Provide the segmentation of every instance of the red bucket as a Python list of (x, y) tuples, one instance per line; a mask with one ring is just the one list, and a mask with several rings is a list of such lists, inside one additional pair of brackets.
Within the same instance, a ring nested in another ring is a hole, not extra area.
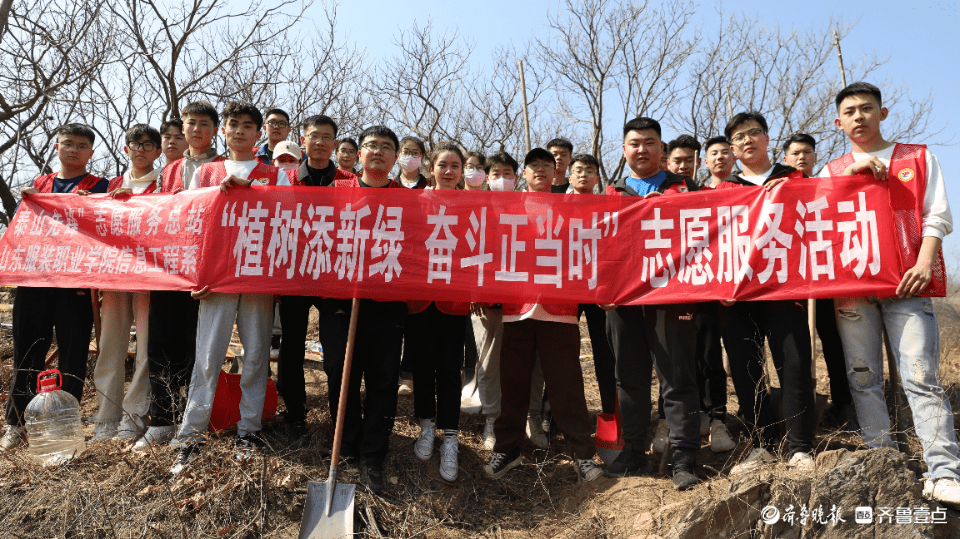
[(617, 401), (615, 413), (611, 414), (598, 414), (597, 418), (596, 439), (596, 447), (606, 449), (621, 451), (624, 445), (624, 441), (622, 435), (622, 427), (620, 414), (619, 401)]
[[(210, 430), (216, 432), (235, 427), (240, 419), (239, 405), (241, 396), (240, 374), (231, 374), (221, 370), (218, 381), (210, 419)], [(268, 378), (262, 418), (266, 419), (275, 417), (277, 404), (277, 391), (273, 380)]]

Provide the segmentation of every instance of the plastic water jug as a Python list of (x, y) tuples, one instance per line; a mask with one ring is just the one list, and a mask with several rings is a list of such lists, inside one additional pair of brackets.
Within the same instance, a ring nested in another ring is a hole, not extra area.
[(79, 404), (73, 395), (60, 389), (62, 385), (62, 376), (59, 370), (53, 369), (38, 374), (38, 393), (30, 402), (24, 412), (30, 454), (45, 466), (60, 464), (80, 455), (85, 449), (85, 444)]

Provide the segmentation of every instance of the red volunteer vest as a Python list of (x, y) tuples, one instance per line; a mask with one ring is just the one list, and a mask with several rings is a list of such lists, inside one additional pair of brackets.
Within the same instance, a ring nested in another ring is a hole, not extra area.
[[(196, 188), (219, 186), (221, 181), (228, 175), (225, 166), (224, 160), (216, 161), (202, 164), (198, 171)], [(265, 165), (259, 162), (257, 164), (248, 176), (254, 182), (261, 185), (277, 186), (280, 173), (282, 172), (276, 167)]]
[[(54, 181), (58, 173), (46, 174), (35, 179), (32, 186), (41, 193), (52, 193)], [(81, 190), (89, 190), (96, 186), (103, 178), (90, 174), (88, 174), (84, 179), (79, 182), (73, 192)]]
[[(338, 169), (338, 175), (336, 176), (334, 186), (337, 187), (361, 187), (358, 176), (352, 175), (342, 178), (340, 176), (340, 172)], [(397, 182), (391, 180), (385, 188), (405, 188), (404, 186)]]
[[(160, 192), (167, 193), (172, 193), (178, 190), (182, 190), (184, 187), (182, 176), (182, 168), (184, 157), (165, 166), (161, 174), (161, 188)], [(217, 162), (227, 160), (223, 155), (217, 155), (212, 162)]]
[[(904, 272), (916, 264), (922, 239), (922, 219), (923, 203), (926, 187), (926, 145), (902, 144), (896, 143), (888, 169), (888, 185), (891, 208), (894, 214), (895, 227)], [(946, 295), (946, 280), (945, 265), (941, 249), (934, 263), (932, 271), (932, 283), (919, 295), (930, 297), (941, 297)], [(830, 176), (842, 176), (845, 169), (855, 162), (851, 152), (831, 162), (827, 165)]]
[[(110, 181), (107, 190), (108, 193), (113, 191), (123, 186), (123, 175), (112, 178)], [(142, 194), (153, 193), (157, 191), (157, 182), (155, 181), (144, 190)]]

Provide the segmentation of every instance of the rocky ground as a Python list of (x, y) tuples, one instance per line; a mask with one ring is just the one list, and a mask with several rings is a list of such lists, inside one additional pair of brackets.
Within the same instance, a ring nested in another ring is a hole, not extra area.
[[(750, 450), (744, 438), (734, 451), (712, 454), (706, 439), (698, 457), (703, 484), (678, 494), (667, 475), (577, 483), (571, 460), (562, 453), (563, 437), (554, 438), (548, 451), (523, 446), (524, 465), (496, 483), (484, 480), (481, 467), (490, 454), (481, 448), (482, 416), (464, 414), (461, 421), (460, 478), (450, 485), (439, 478), (437, 456), (424, 465), (411, 454), (418, 430), (411, 399), (401, 399), (386, 469), (389, 483), (384, 496), (375, 497), (357, 489), (356, 520), (359, 537), (609, 538), (751, 537), (960, 537), (957, 513), (922, 501), (916, 474), (923, 471), (918, 441), (907, 425), (910, 454), (889, 451), (862, 452), (859, 437), (835, 430), (826, 417), (817, 432), (818, 466), (813, 476), (801, 477), (779, 465), (752, 476), (732, 482), (726, 472)], [(259, 458), (240, 463), (232, 459), (230, 431), (212, 437), (203, 455), (183, 477), (170, 477), (173, 453), (166, 449), (139, 456), (120, 443), (89, 444), (87, 452), (67, 466), (45, 468), (34, 464), (23, 449), (0, 457), (0, 537), (138, 537), (297, 537), (308, 480), (326, 480), (329, 443), (332, 437), (322, 369), (307, 369), (310, 443), (297, 451), (287, 447), (282, 422), (266, 421), (265, 432), (270, 445)], [(937, 300), (943, 347), (941, 374), (954, 408), (960, 407), (960, 317), (949, 301)], [(883, 506), (928, 507), (936, 522), (855, 524), (855, 506)], [(0, 389), (6, 394), (12, 355), (9, 310), (0, 309)], [(588, 339), (583, 326), (582, 362), (591, 412), (597, 414), (600, 406)], [(801, 506), (829, 514), (834, 504), (836, 515), (848, 521), (818, 524), (811, 516), (800, 524)], [(93, 416), (97, 404), (89, 377), (82, 404), (84, 418)], [(783, 514), (775, 525), (760, 525), (761, 511), (771, 505)], [(829, 393), (825, 366), (820, 355), (817, 385), (820, 394)], [(340, 475), (341, 482), (358, 483), (358, 475), (349, 471)], [(793, 504), (797, 518), (792, 525), (785, 521), (788, 507)], [(736, 399), (729, 384), (730, 410), (736, 410)], [(730, 426), (735, 435), (741, 434), (731, 413)]]

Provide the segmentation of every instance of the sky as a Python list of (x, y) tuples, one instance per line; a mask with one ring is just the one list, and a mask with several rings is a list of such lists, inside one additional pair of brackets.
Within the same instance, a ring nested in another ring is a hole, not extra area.
[[(948, 196), (956, 212), (960, 211), (960, 77), (960, 41), (956, 29), (960, 23), (960, 8), (956, 2), (913, 3), (885, 1), (849, 3), (858, 7), (838, 12), (840, 3), (822, 0), (771, 3), (765, 0), (742, 0), (723, 6), (725, 12), (735, 11), (760, 16), (764, 25), (805, 30), (821, 27), (834, 14), (857, 24), (841, 43), (845, 63), (873, 53), (889, 59), (877, 74), (881, 77), (904, 82), (919, 95), (934, 93), (934, 126), (944, 131), (934, 139), (942, 141), (953, 139), (953, 145), (933, 145), (929, 148), (938, 156), (946, 180)], [(478, 3), (444, 2), (421, 0), (407, 0), (382, 9), (360, 2), (342, 2), (338, 8), (338, 32), (367, 53), (369, 59), (384, 59), (394, 55), (391, 37), (400, 29), (432, 21), (435, 30), (456, 29), (476, 44), (472, 59), (482, 61), (489, 58), (495, 45), (507, 42), (520, 46), (534, 36), (543, 37), (549, 32), (544, 22), (547, 10), (555, 13), (564, 4), (556, 0), (542, 1), (488, 0)], [(693, 22), (709, 35), (718, 27), (717, 4), (700, 3)], [(949, 267), (960, 262), (960, 235), (959, 231), (945, 238), (944, 254)], [(675, 136), (665, 124), (664, 138)], [(927, 143), (932, 141), (913, 140), (900, 142)], [(317, 17), (322, 15), (319, 7), (315, 7)]]

